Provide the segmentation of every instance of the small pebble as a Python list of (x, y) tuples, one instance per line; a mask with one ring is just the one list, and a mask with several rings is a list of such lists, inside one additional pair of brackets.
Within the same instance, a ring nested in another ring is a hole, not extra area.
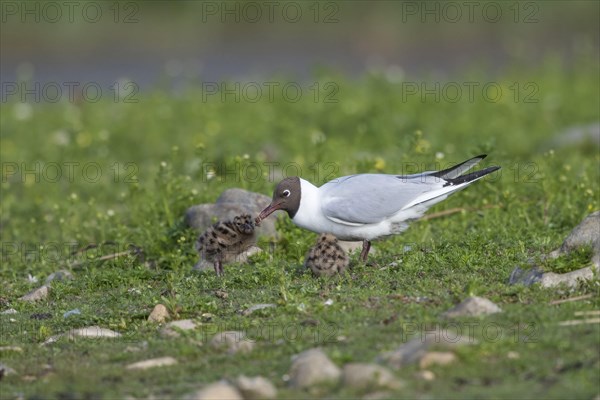
[(121, 336), (121, 334), (112, 330), (106, 328), (102, 328), (98, 326), (92, 326), (83, 328), (71, 330), (70, 335), (75, 337), (90, 338), (94, 339), (95, 338), (116, 338)]
[(255, 342), (247, 338), (244, 332), (238, 331), (226, 331), (217, 333), (212, 339), (210, 343), (213, 348), (221, 349), (225, 348), (229, 354), (244, 353), (250, 352), (255, 347)]
[(150, 314), (148, 318), (148, 321), (158, 323), (162, 323), (166, 321), (169, 317), (169, 313), (166, 307), (162, 304), (157, 304), (154, 308)]
[(380, 387), (392, 389), (397, 389), (402, 386), (400, 382), (391, 371), (386, 368), (376, 364), (356, 363), (345, 364), (342, 373), (342, 382), (345, 386), (360, 390), (364, 390), (370, 388)]
[(104, 338), (116, 338), (121, 337), (121, 334), (106, 328), (102, 328), (98, 326), (91, 326), (83, 328), (77, 329), (72, 329), (65, 333), (59, 334), (52, 336), (42, 343), (42, 345), (48, 345), (56, 342), (65, 337), (70, 340), (74, 340), (77, 338), (95, 339)]
[(277, 306), (274, 304), (268, 303), (266, 304), (256, 304), (241, 312), (242, 315), (246, 316), (251, 314), (256, 311), (268, 308), (272, 308)]
[(5, 352), (22, 352), (23, 350), (21, 347), (17, 346), (0, 346), (0, 353)]
[(451, 352), (436, 352), (432, 351), (427, 353), (420, 359), (419, 363), (420, 369), (426, 369), (431, 366), (438, 365), (442, 366), (450, 364), (454, 362), (457, 358), (455, 354)]
[(362, 399), (365, 400), (387, 400), (395, 397), (391, 394), (392, 393), (381, 391), (376, 391), (378, 392), (369, 393), (365, 395)]
[(21, 299), (19, 300), (32, 302), (42, 300), (47, 298), (49, 294), (50, 290), (49, 286), (45, 285), (31, 291), (25, 295), (19, 298)]
[(432, 331), (428, 331), (426, 335), (417, 336), (394, 350), (383, 353), (378, 356), (378, 361), (386, 363), (393, 368), (398, 369), (409, 364), (419, 362), (427, 353), (430, 347), (455, 348), (460, 346), (476, 344), (479, 341), (468, 335), (460, 335), (451, 330), (441, 329), (437, 329)]
[(215, 315), (211, 313), (202, 313), (201, 317), (202, 317), (203, 322), (209, 322), (214, 319)]
[(72, 315), (80, 315), (81, 313), (82, 312), (78, 309), (75, 309), (68, 311), (63, 314), (63, 317), (66, 318)]
[(419, 379), (426, 381), (432, 381), (435, 379), (435, 375), (432, 371), (428, 370), (421, 370), (423, 371), (418, 371), (415, 375), (416, 378)]
[(468, 298), (443, 314), (446, 317), (451, 318), (465, 316), (479, 316), (492, 314), (502, 312), (501, 308), (489, 300), (485, 298), (474, 296)]
[(161, 329), (160, 334), (164, 337), (180, 337), (178, 330), (183, 331), (192, 330), (196, 328), (196, 323), (190, 319), (186, 319), (184, 320), (180, 320), (172, 321), (168, 323)]
[(45, 283), (47, 285), (51, 283), (53, 281), (62, 281), (69, 280), (73, 279), (73, 276), (71, 272), (67, 270), (60, 270), (51, 274), (46, 278)]
[(236, 387), (243, 395), (244, 399), (248, 400), (271, 399), (275, 399), (277, 396), (277, 391), (273, 384), (267, 379), (261, 376), (251, 377), (247, 377), (242, 375), (237, 378), (235, 382)]
[(177, 360), (175, 358), (167, 356), (168, 357), (163, 357), (145, 360), (137, 362), (127, 365), (126, 369), (131, 370), (143, 370), (156, 367), (162, 367), (177, 364)]
[(238, 390), (226, 381), (220, 381), (208, 385), (196, 392), (190, 394), (184, 397), (185, 400), (243, 400), (242, 396)]
[(289, 385), (294, 388), (306, 388), (318, 384), (328, 382), (337, 382), (341, 375), (341, 371), (327, 356), (321, 349), (315, 348), (303, 352), (294, 357), (289, 373)]

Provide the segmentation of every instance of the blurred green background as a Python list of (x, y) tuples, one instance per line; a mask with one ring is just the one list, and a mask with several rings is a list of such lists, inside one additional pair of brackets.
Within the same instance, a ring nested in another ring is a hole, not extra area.
[[(485, 151), (491, 153), (490, 163), (503, 165), (502, 176), (516, 183), (538, 171), (552, 177), (553, 171), (541, 171), (535, 158), (566, 145), (570, 155), (598, 165), (599, 77), (599, 2), (591, 1), (513, 2), (403, 2), (381, 1), (326, 2), (90, 2), (2, 2), (1, 48), (2, 112), (0, 118), (2, 170), (2, 221), (21, 216), (46, 215), (44, 198), (72, 194), (116, 210), (128, 208), (123, 196), (133, 187), (154, 188), (156, 176), (166, 164), (173, 175), (184, 177), (195, 194), (180, 205), (212, 200), (226, 187), (239, 186), (267, 194), (290, 162), (299, 167), (299, 174), (318, 184), (340, 174), (372, 171), (403, 173), (446, 166)], [(259, 179), (248, 179), (244, 165), (258, 166)], [(81, 93), (85, 85), (100, 89), (99, 95)], [(48, 179), (56, 174), (52, 162), (60, 165), (59, 180)], [(77, 163), (71, 180), (66, 163)], [(83, 174), (101, 171), (97, 182)], [(66, 86), (77, 85), (72, 99)]]
[[(559, 116), (566, 108), (573, 107), (581, 124), (594, 123), (598, 118), (577, 108), (578, 99), (557, 100), (557, 85), (577, 84), (577, 74), (585, 68), (593, 79), (599, 64), (600, 4), (594, 1), (519, 2), (515, 1), (432, 2), (355, 1), (349, 2), (270, 2), (192, 1), (104, 2), (84, 1), (71, 3), (3, 1), (2, 7), (0, 68), (3, 112), (15, 103), (47, 103), (43, 88), (49, 83), (61, 86), (60, 104), (69, 103), (66, 84), (78, 84), (74, 99), (85, 84), (101, 88), (100, 100), (119, 103), (111, 117), (129, 113), (127, 100), (135, 100), (140, 110), (156, 99), (145, 94), (159, 92), (183, 101), (177, 107), (194, 113), (194, 125), (180, 141), (174, 131), (189, 129), (183, 124), (173, 124), (170, 132), (160, 130), (161, 141), (185, 148), (202, 140), (191, 139), (201, 134), (235, 135), (236, 143), (221, 143), (224, 152), (239, 152), (243, 149), (270, 152), (255, 140), (262, 123), (275, 133), (290, 134), (280, 125), (288, 123), (275, 115), (256, 115), (253, 124), (211, 120), (211, 103), (226, 103), (233, 114), (243, 112), (235, 106), (245, 102), (245, 110), (253, 110), (252, 89), (236, 101), (235, 96), (209, 93), (202, 83), (225, 84), (231, 91), (250, 82), (262, 89), (262, 101), (268, 96), (265, 82), (282, 81), (272, 103), (283, 102), (310, 115), (304, 101), (313, 100), (318, 90), (322, 111), (334, 113), (340, 108), (346, 114), (324, 126), (310, 126), (310, 117), (306, 121), (305, 141), (316, 131), (356, 143), (351, 153), (397, 151), (386, 147), (390, 140), (363, 140), (366, 125), (382, 120), (395, 124), (393, 135), (402, 135), (426, 127), (406, 121), (416, 113), (407, 103), (447, 103), (447, 110), (462, 118), (469, 84), (476, 84), (474, 103), (486, 103), (493, 111), (510, 105), (527, 110), (533, 100), (554, 114), (545, 131), (549, 138), (569, 123)], [(347, 82), (381, 77), (381, 83), (371, 90), (392, 92), (393, 107), (386, 103), (377, 111), (387, 113), (379, 117), (369, 114), (372, 103), (362, 105), (353, 88), (343, 87)], [(288, 102), (280, 89), (287, 81), (303, 86), (303, 97), (299, 103)], [(504, 85), (498, 101), (485, 101), (485, 84)], [(523, 135), (523, 142), (510, 144), (510, 152), (526, 153), (534, 142), (529, 135)], [(173, 116), (166, 104), (161, 112), (139, 118), (152, 129), (149, 119)], [(161, 155), (171, 145), (151, 146), (147, 150)], [(111, 122), (109, 132), (138, 138), (135, 134), (122, 132)], [(453, 130), (428, 121), (432, 130)], [(283, 138), (273, 137), (271, 145), (276, 149)], [(3, 139), (12, 136), (12, 131), (3, 127)], [(46, 138), (49, 127), (35, 133)], [(481, 129), (494, 130), (494, 120), (489, 127), (481, 123)], [(553, 74), (553, 78), (542, 82), (544, 75)], [(27, 107), (16, 112), (28, 116)], [(462, 132), (468, 138), (479, 133)], [(84, 106), (95, 106), (84, 98)], [(448, 144), (454, 136), (444, 136)], [(581, 101), (598, 101), (597, 97)]]
[(327, 66), (356, 78), (366, 71), (394, 66), (413, 76), (421, 77), (433, 73), (450, 77), (479, 64), (490, 76), (509, 65), (536, 65), (551, 54), (572, 65), (582, 51), (598, 56), (599, 6), (596, 1), (494, 1), (457, 2), (365, 1), (333, 2), (329, 1), (275, 2), (190, 1), (105, 2), (79, 1), (70, 6), (54, 2), (5, 2), (2, 7), (2, 80), (16, 80), (20, 64), (31, 63), (37, 80), (83, 81), (88, 80), (111, 82), (120, 78), (128, 78), (145, 87), (153, 84), (162, 77), (193, 77), (211, 80), (233, 78), (272, 77), (276, 72), (309, 77), (315, 66)]

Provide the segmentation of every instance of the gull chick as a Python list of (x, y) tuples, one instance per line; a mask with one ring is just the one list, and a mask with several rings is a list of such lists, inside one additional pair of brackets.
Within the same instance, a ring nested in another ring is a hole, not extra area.
[(310, 268), (315, 276), (332, 276), (338, 273), (343, 273), (348, 266), (349, 261), (345, 251), (339, 246), (337, 239), (334, 235), (327, 233), (323, 233), (318, 238), (315, 246), (310, 249), (305, 258), (305, 267)]
[(200, 255), (200, 260), (197, 265), (203, 260), (213, 262), (217, 276), (223, 276), (223, 264), (235, 261), (240, 254), (252, 246), (256, 242), (255, 229), (252, 218), (249, 214), (245, 214), (234, 217), (232, 221), (220, 221), (211, 226), (202, 234), (201, 234), (196, 242), (196, 248)]
[(460, 190), (500, 168), (495, 166), (464, 174), (487, 156), (481, 155), (449, 168), (439, 171), (431, 171), (410, 175), (372, 174), (359, 174), (337, 178), (319, 187), (299, 177), (289, 177), (281, 181), (274, 190), (272, 202), (259, 215), (255, 220), (257, 224), (276, 210), (284, 210), (297, 226), (319, 233), (330, 232), (340, 240), (351, 241), (363, 240), (361, 259), (366, 262), (372, 240), (386, 236), (400, 233), (408, 228), (408, 223), (421, 217), (431, 206), (444, 200), (451, 194)]

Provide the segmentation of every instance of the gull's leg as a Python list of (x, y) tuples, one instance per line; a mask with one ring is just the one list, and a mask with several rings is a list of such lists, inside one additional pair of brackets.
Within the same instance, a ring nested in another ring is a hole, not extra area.
[(371, 246), (371, 242), (370, 241), (365, 239), (364, 241), (363, 239), (363, 245), (362, 250), (360, 256), (360, 260), (366, 263), (368, 256), (369, 251)]

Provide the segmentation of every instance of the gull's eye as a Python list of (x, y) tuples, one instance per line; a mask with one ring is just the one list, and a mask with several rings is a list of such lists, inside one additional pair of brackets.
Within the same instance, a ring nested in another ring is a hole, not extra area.
[(287, 189), (282, 192), (282, 193), (284, 197), (289, 197), (291, 193), (290, 190)]

